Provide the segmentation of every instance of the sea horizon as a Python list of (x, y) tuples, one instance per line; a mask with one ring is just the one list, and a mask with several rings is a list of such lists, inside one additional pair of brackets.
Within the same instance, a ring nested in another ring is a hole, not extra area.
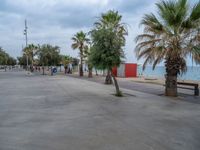
[[(150, 77), (155, 78), (165, 78), (166, 71), (165, 70), (165, 66), (155, 66), (157, 67), (153, 70), (152, 66), (146, 66), (145, 70), (143, 72), (142, 67), (143, 66), (138, 66), (138, 73), (137, 71), (138, 76)], [(200, 81), (200, 66), (187, 66), (187, 70), (186, 72), (179, 75), (178, 74), (178, 79), (183, 80), (189, 80)]]

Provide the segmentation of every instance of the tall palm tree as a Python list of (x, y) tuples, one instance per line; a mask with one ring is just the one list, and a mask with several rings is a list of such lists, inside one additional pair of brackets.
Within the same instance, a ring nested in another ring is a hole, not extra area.
[(84, 50), (87, 49), (89, 41), (90, 41), (89, 38), (88, 39), (86, 33), (82, 32), (84, 31), (81, 31), (77, 33), (72, 37), (73, 44), (72, 42), (71, 48), (72, 46), (72, 49), (79, 49), (80, 59), (79, 75), (82, 76), (83, 76), (83, 64), (84, 54)]
[(90, 42), (89, 44), (91, 45), (87, 47), (88, 48), (84, 50), (84, 54), (85, 54), (86, 61), (88, 68), (88, 78), (92, 78), (93, 76), (92, 72), (93, 70), (93, 65), (91, 61), (90, 60), (91, 52), (91, 48), (92, 46)]
[(38, 46), (37, 46), (33, 44), (30, 44), (26, 47), (25, 47), (23, 51), (24, 53), (28, 58), (31, 62), (32, 67), (33, 66), (34, 60), (34, 56), (36, 53), (38, 49)]
[[(122, 21), (122, 17), (123, 16), (119, 15), (118, 11), (109, 10), (108, 12), (101, 14), (101, 16), (98, 21), (94, 23), (94, 24), (96, 28), (96, 29), (100, 29), (104, 28), (106, 29), (110, 29), (115, 32), (117, 36), (121, 38), (123, 40), (120, 42), (124, 42), (125, 44), (125, 36), (128, 35), (128, 32), (126, 24), (121, 22)], [(107, 70), (107, 74), (105, 82), (107, 84), (112, 84), (112, 79), (110, 70)]]
[(146, 14), (141, 22), (144, 27), (144, 33), (137, 36), (136, 40), (137, 44), (136, 48), (136, 52), (138, 59), (145, 58), (143, 69), (145, 69), (145, 67), (148, 63), (153, 64), (153, 70), (156, 65), (164, 60), (165, 64), (166, 72), (166, 83), (165, 94), (168, 96), (177, 96), (177, 76), (182, 73), (186, 72), (187, 68), (186, 62), (186, 58), (190, 55), (196, 63), (200, 63), (200, 5), (200, 1), (193, 6), (194, 7), (189, 7), (189, 0), (170, 0), (166, 1), (162, 0), (162, 1), (156, 4), (158, 11), (158, 15), (150, 14)]

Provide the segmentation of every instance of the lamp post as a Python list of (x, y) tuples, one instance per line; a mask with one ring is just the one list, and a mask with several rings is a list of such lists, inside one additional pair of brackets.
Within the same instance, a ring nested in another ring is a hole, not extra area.
[[(28, 27), (27, 26), (27, 22), (25, 18), (25, 27), (24, 32), (26, 43), (26, 49), (28, 45), (27, 31)], [(28, 61), (28, 54), (26, 54), (27, 68), (28, 71), (28, 64), (29, 66)]]

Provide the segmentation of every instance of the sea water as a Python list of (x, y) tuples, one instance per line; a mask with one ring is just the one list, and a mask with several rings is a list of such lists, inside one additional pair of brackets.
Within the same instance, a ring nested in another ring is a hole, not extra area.
[[(166, 73), (165, 68), (164, 66), (157, 66), (153, 71), (152, 66), (147, 66), (145, 70), (143, 72), (142, 67), (143, 66), (138, 66), (138, 76), (143, 75), (141, 76), (149, 77), (153, 77), (164, 78)], [(200, 66), (191, 66), (187, 67), (187, 72), (182, 74), (178, 76), (178, 79), (185, 80), (195, 80), (200, 81)]]

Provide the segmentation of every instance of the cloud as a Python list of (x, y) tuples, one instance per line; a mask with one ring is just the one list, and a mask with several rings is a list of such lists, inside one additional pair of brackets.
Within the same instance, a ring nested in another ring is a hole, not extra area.
[(78, 52), (71, 50), (71, 37), (77, 32), (81, 30), (87, 32), (90, 30), (97, 18), (102, 13), (110, 9), (113, 10), (118, 10), (123, 17), (123, 21), (129, 25), (129, 35), (127, 39), (125, 50), (126, 56), (128, 62), (137, 62), (134, 52), (135, 42), (134, 43), (135, 36), (141, 32), (142, 28), (139, 28), (139, 24), (142, 17), (145, 13), (155, 12), (155, 4), (158, 0), (89, 0), (1, 0), (0, 9), (0, 36), (0, 46), (1, 46), (14, 57), (21, 55), (22, 45), (25, 45), (25, 39), (23, 34), (24, 26), (24, 20), (27, 19), (28, 21), (28, 42), (31, 43), (40, 44), (47, 43), (60, 46), (62, 54), (69, 54), (73, 56), (78, 56)]
[[(134, 47), (134, 43), (133, 39), (138, 30), (138, 23), (141, 17), (148, 7), (148, 0), (143, 0), (143, 2), (140, 0), (97, 0), (47, 0), (49, 1), (43, 0), (1, 0), (0, 11), (0, 23), (1, 21), (0, 30), (0, 34), (5, 36), (0, 36), (0, 42), (1, 46), (9, 52), (13, 56), (17, 56), (21, 55), (22, 45), (25, 45), (24, 37), (23, 33), (24, 25), (24, 20), (27, 19), (28, 21), (28, 42), (38, 44), (48, 43), (60, 46), (63, 54), (67, 53), (76, 56), (78, 55), (77, 52), (71, 50), (71, 38), (74, 34), (80, 30), (89, 31), (100, 14), (110, 9), (118, 10), (123, 16), (123, 21), (127, 23), (131, 26), (127, 40), (127, 45), (125, 48), (127, 56), (128, 61), (135, 61), (133, 51)], [(145, 9), (141, 12), (140, 8)]]

